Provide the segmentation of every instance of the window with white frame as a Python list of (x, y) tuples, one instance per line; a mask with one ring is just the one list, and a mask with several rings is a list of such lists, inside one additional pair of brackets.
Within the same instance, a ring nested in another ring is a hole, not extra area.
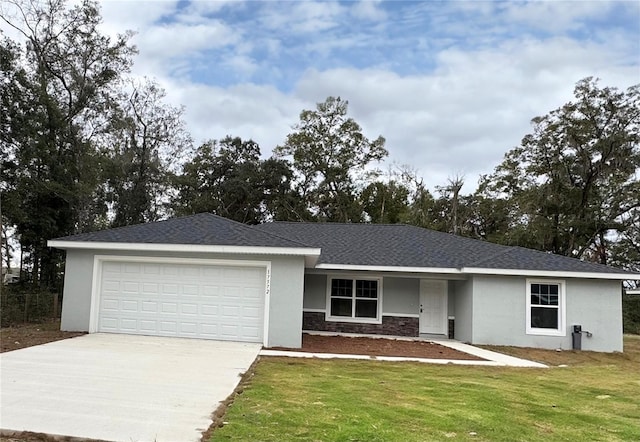
[(527, 280), (527, 333), (531, 334), (552, 335), (565, 335), (565, 285), (563, 281), (538, 280)]
[(379, 320), (380, 284), (380, 279), (365, 279), (341, 277), (331, 277), (329, 280), (328, 307), (327, 305), (328, 317), (339, 320), (344, 320), (363, 321), (367, 322)]

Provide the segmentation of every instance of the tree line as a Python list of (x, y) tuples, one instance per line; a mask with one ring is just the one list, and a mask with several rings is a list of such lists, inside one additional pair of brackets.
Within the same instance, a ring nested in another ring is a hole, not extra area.
[(163, 90), (153, 79), (134, 79), (129, 75), (136, 53), (129, 32), (112, 39), (100, 32), (100, 5), (91, 0), (70, 7), (65, 0), (13, 0), (0, 8), (0, 19), (22, 37), (17, 42), (3, 35), (0, 44), (0, 111), (2, 243), (3, 267), (19, 259), (25, 280), (47, 287), (59, 286), (63, 263), (61, 252), (47, 248), (47, 239), (208, 211), (249, 225), (275, 220), (333, 222), (405, 223), (504, 244), (517, 245), (640, 271), (640, 92), (638, 84), (623, 90), (600, 86), (598, 79), (586, 78), (576, 84), (572, 101), (532, 121), (532, 132), (508, 153), (492, 173), (482, 176), (476, 191), (463, 195), (464, 177), (453, 177), (432, 193), (416, 171), (402, 165), (382, 173), (378, 164), (389, 157), (383, 136), (370, 140), (348, 112), (348, 101), (331, 96), (311, 110), (303, 110), (291, 133), (266, 158), (257, 142), (232, 135), (195, 146), (183, 120), (184, 109), (168, 104)]

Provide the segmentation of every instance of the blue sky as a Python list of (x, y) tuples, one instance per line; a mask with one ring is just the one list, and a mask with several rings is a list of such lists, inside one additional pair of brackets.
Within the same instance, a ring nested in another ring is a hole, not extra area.
[(506, 153), (531, 131), (530, 119), (545, 114), (570, 100), (576, 82), (587, 76), (601, 77), (601, 85), (624, 88), (640, 83), (640, 2), (636, 1), (450, 1), (446, 2), (394, 1), (169, 1), (102, 0), (103, 30), (111, 35), (129, 29), (137, 32), (133, 40), (139, 50), (132, 75), (156, 78), (167, 91), (167, 99), (173, 104), (185, 105), (185, 120), (197, 143), (230, 135), (255, 139), (266, 156), (287, 137), (303, 109), (310, 109), (331, 94), (350, 101), (350, 115), (360, 124), (369, 138), (385, 136), (390, 156), (380, 167), (385, 171), (394, 164), (407, 164), (414, 168), (431, 189), (455, 175), (465, 175), (467, 193), (475, 188), (480, 174), (490, 173)]

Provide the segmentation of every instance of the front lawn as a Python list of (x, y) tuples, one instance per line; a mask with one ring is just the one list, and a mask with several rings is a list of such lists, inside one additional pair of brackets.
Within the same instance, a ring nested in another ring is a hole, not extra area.
[(640, 440), (640, 336), (625, 336), (625, 354), (610, 355), (569, 352), (536, 352), (536, 359), (570, 366), (540, 369), (473, 367), (363, 361), (263, 358), (257, 365), (248, 385), (229, 408), (224, 420), (227, 424), (213, 433), (213, 441), (236, 440), (275, 441), (289, 440), (348, 441), (397, 441), (457, 440), (512, 441), (587, 440), (594, 441)]

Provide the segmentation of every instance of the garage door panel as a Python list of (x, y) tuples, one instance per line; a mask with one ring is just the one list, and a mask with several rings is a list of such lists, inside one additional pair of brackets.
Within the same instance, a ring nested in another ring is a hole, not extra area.
[(182, 303), (181, 306), (181, 314), (184, 315), (197, 315), (198, 313), (198, 306), (199, 305), (195, 304)]
[(161, 267), (160, 265), (150, 264), (145, 264), (143, 267), (143, 271), (145, 275), (152, 275), (156, 276), (161, 274)]
[(161, 294), (164, 295), (170, 295), (168, 296), (177, 295), (178, 293), (178, 285), (176, 284), (162, 284)]
[(173, 315), (173, 314), (177, 313), (178, 309), (178, 304), (176, 303), (162, 302), (161, 305), (161, 313), (164, 313)]
[(102, 302), (102, 310), (105, 311), (109, 311), (109, 310), (113, 311), (117, 311), (119, 308), (119, 301), (116, 299), (103, 299)]
[(142, 293), (149, 294), (157, 295), (159, 292), (159, 286), (157, 283), (153, 283), (145, 282), (142, 286)]
[(176, 333), (178, 328), (178, 325), (176, 321), (159, 321), (159, 329), (161, 332), (170, 333)]
[(102, 266), (101, 297), (98, 324), (99, 331), (234, 340), (261, 342), (263, 330), (265, 283), (265, 269), (260, 267), (225, 266), (184, 264), (132, 262), (117, 262), (105, 261)]
[(218, 306), (213, 304), (203, 304), (201, 310), (201, 314), (206, 317), (207, 316), (211, 316), (216, 317), (218, 314)]
[(140, 264), (136, 263), (126, 263), (123, 265), (123, 269), (122, 271), (127, 274), (137, 274), (141, 273), (142, 266)]
[(141, 310), (144, 312), (157, 313), (158, 311), (158, 302), (156, 301), (143, 301)]

